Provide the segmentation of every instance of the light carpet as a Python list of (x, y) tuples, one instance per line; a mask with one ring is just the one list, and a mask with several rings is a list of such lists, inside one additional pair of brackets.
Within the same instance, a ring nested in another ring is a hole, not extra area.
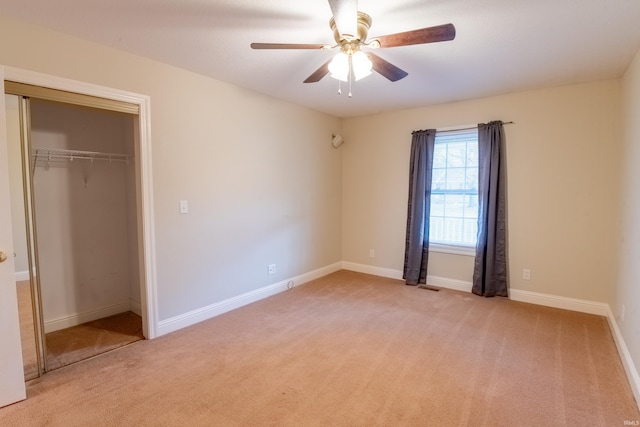
[(605, 318), (495, 298), (489, 299), (450, 290), (435, 292), (406, 286), (398, 281), (343, 270), (299, 287), (154, 340), (140, 342), (55, 371), (28, 383), (28, 400), (0, 409), (1, 426), (147, 426), (402, 426), (514, 426), (616, 426), (639, 421), (640, 417)]

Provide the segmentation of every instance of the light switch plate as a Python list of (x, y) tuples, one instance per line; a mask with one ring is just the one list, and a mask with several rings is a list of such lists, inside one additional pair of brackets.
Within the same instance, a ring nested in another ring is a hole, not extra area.
[(179, 205), (180, 209), (179, 208), (180, 214), (188, 214), (189, 212), (188, 201), (186, 200), (181, 200), (179, 203)]

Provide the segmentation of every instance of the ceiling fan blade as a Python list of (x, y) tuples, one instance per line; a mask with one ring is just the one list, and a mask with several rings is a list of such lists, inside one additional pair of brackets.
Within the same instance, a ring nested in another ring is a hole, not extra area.
[(353, 37), (357, 36), (358, 3), (357, 0), (329, 0), (329, 3), (338, 32), (342, 35), (349, 35)]
[(329, 71), (328, 66), (331, 61), (332, 60), (329, 60), (308, 77), (304, 82), (305, 83), (314, 83), (320, 81), (323, 77), (329, 73)]
[(299, 44), (277, 43), (251, 43), (251, 48), (254, 49), (321, 49), (327, 46), (323, 44)]
[(372, 69), (377, 72), (391, 81), (394, 82), (403, 78), (407, 76), (408, 73), (387, 61), (376, 55), (370, 52), (366, 53), (373, 64)]
[(428, 43), (453, 40), (455, 38), (456, 32), (455, 28), (453, 24), (446, 24), (438, 26), (430, 27), (416, 30), (393, 34), (374, 38), (374, 40), (378, 40), (382, 48)]

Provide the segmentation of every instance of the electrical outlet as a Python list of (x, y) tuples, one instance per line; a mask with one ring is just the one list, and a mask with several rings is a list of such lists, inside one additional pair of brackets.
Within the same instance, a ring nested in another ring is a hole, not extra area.
[(276, 264), (270, 264), (268, 267), (268, 274), (271, 275), (275, 274), (276, 272)]
[(369, 257), (371, 257), (371, 258), (375, 257), (375, 253), (374, 249), (370, 249), (369, 252)]
[(522, 278), (525, 280), (531, 280), (531, 270), (529, 269), (523, 269), (522, 274)]
[(189, 213), (189, 209), (188, 202), (187, 200), (180, 200), (179, 205), (179, 210), (180, 214), (187, 214)]

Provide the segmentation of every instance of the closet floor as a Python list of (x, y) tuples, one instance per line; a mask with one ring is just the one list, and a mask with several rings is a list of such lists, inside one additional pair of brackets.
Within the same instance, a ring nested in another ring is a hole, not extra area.
[(74, 363), (143, 339), (141, 317), (131, 312), (124, 312), (116, 315), (45, 334), (47, 350), (47, 370), (53, 370)]

